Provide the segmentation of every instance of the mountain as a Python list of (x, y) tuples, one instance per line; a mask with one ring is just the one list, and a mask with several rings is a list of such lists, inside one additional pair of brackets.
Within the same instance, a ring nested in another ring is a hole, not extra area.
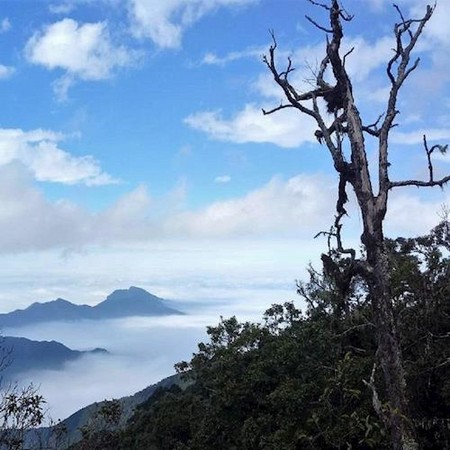
[(41, 303), (36, 302), (27, 308), (22, 310), (16, 310), (9, 313), (0, 314), (0, 328), (17, 327), (35, 324), (37, 323), (59, 321), (73, 321), (87, 319), (92, 320), (96, 320), (127, 317), (132, 316), (159, 316), (166, 315), (183, 314), (183, 313), (167, 305), (165, 300), (151, 294), (143, 289), (133, 286), (128, 289), (124, 289), (116, 290), (103, 301), (95, 306), (83, 305), (77, 305), (60, 298), (52, 301)]
[(116, 318), (130, 316), (155, 316), (175, 314), (181, 314), (181, 312), (166, 305), (164, 300), (151, 294), (143, 289), (136, 287), (131, 287), (127, 289), (116, 290), (111, 294), (102, 302), (92, 308), (92, 313), (94, 317), (99, 319), (110, 318)]
[(53, 369), (54, 370), (61, 369), (65, 363), (75, 360), (86, 354), (108, 353), (105, 349), (101, 349), (97, 348), (91, 351), (83, 351), (73, 350), (56, 341), (36, 341), (20, 337), (3, 336), (0, 343), (2, 355), (6, 358), (6, 366), (2, 371), (2, 377), (5, 379), (12, 379), (19, 373), (31, 370)]
[[(63, 442), (58, 442), (57, 448), (62, 450), (81, 439), (81, 433), (80, 429), (90, 424), (94, 424), (96, 416), (103, 406), (107, 405), (108, 401), (96, 402), (81, 409), (59, 423), (56, 428), (48, 427), (43, 427), (31, 430), (27, 434), (27, 448), (37, 448), (37, 444), (44, 442), (51, 442), (58, 429), (65, 429)], [(184, 388), (190, 383), (183, 379), (178, 373), (163, 379), (157, 383), (149, 386), (133, 395), (120, 398), (116, 401), (120, 404), (121, 414), (118, 426), (120, 428), (126, 425), (126, 424), (133, 414), (137, 406), (151, 398), (159, 388), (168, 388), (174, 385)]]

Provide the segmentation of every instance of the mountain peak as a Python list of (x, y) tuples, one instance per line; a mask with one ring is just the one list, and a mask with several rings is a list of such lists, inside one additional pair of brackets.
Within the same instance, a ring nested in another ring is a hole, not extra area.
[(153, 295), (145, 290), (134, 285), (127, 289), (119, 289), (110, 294), (104, 301), (92, 308), (103, 316), (111, 317), (128, 316), (134, 315), (139, 316), (174, 314), (180, 313), (166, 305), (163, 299)]
[(127, 289), (117, 289), (107, 296), (106, 300), (102, 303), (106, 302), (117, 301), (123, 302), (134, 301), (149, 301), (147, 300), (156, 301), (163, 301), (163, 300), (151, 294), (145, 290), (138, 287), (132, 286)]
[(152, 294), (141, 288), (132, 286), (127, 289), (119, 289), (114, 291), (102, 302), (93, 307), (86, 305), (80, 305), (74, 304), (66, 300), (59, 298), (55, 300), (41, 303), (37, 302), (23, 310), (17, 310), (10, 313), (0, 314), (0, 328), (22, 326), (42, 322), (84, 320), (88, 319), (95, 320), (108, 319), (135, 316), (155, 316), (179, 314), (184, 314), (168, 306), (164, 300)]
[(58, 299), (47, 301), (49, 302), (35, 302), (31, 304), (29, 308), (34, 307), (38, 307), (44, 304), (51, 304), (56, 305), (61, 304), (72, 304), (69, 301), (61, 298), (56, 298)]

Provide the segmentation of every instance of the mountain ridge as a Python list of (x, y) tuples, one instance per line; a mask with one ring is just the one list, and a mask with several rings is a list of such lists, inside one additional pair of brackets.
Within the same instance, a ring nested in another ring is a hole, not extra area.
[(29, 339), (24, 337), (2, 336), (0, 342), (2, 354), (2, 359), (5, 363), (5, 367), (2, 367), (1, 374), (6, 379), (13, 379), (17, 374), (33, 370), (58, 370), (62, 368), (65, 363), (76, 360), (84, 355), (93, 354), (108, 354), (107, 350), (101, 348), (97, 348), (86, 351), (74, 350), (55, 340), (47, 341), (38, 341)]
[(101, 302), (93, 306), (83, 304), (79, 305), (64, 299), (60, 298), (46, 302), (35, 302), (25, 309), (18, 309), (8, 313), (0, 313), (0, 327), (21, 327), (38, 323), (61, 321), (94, 320), (121, 318), (133, 316), (149, 316), (180, 315), (184, 313), (166, 304), (164, 299), (156, 296), (139, 287), (132, 286), (127, 289), (119, 289), (114, 291)]

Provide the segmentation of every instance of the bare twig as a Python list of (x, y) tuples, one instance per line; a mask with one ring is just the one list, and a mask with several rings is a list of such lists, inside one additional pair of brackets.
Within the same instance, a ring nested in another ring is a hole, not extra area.
[(442, 188), (443, 186), (449, 182), (450, 182), (450, 176), (447, 176), (443, 178), (432, 182), (428, 181), (412, 180), (407, 180), (395, 182), (389, 182), (389, 189), (391, 189), (397, 187), (415, 186), (418, 187), (433, 187), (438, 186)]
[(375, 122), (371, 124), (363, 126), (363, 131), (375, 137), (379, 137), (380, 133), (380, 128), (379, 130), (378, 125), (381, 119), (383, 118), (384, 114), (385, 113), (381, 113)]
[(282, 109), (291, 108), (294, 106), (290, 104), (282, 104), (282, 103), (277, 107), (275, 107), (269, 110), (264, 110), (266, 109), (262, 108), (263, 115), (269, 115)]
[(387, 418), (379, 397), (375, 384), (375, 375), (377, 368), (377, 364), (375, 361), (374, 363), (369, 381), (362, 380), (365, 385), (371, 389), (372, 395), (372, 403), (375, 411), (380, 418), (383, 422), (388, 423), (388, 419)]
[(314, 0), (308, 0), (309, 2), (315, 6), (317, 6), (323, 8), (328, 11), (330, 11), (330, 7), (328, 5), (318, 2)]
[(344, 54), (343, 59), (343, 64), (345, 67), (345, 64), (347, 56), (348, 56), (354, 51), (355, 47), (352, 47), (348, 52)]
[[(407, 22), (404, 17), (401, 11), (401, 10), (397, 4), (393, 4), (393, 7), (396, 9), (400, 16), (402, 20), (402, 23), (405, 24)], [(410, 29), (408, 29), (409, 34), (412, 40), (413, 36), (412, 33)]]
[(429, 148), (426, 137), (426, 135), (423, 135), (423, 139), (424, 149), (426, 153), (428, 167), (429, 177), (429, 181), (413, 180), (407, 180), (396, 182), (390, 182), (389, 188), (410, 186), (423, 187), (431, 187), (438, 186), (442, 188), (444, 185), (450, 181), (450, 176), (443, 177), (439, 180), (434, 180), (434, 171), (433, 164), (431, 158), (434, 151), (437, 150), (444, 154), (448, 148), (448, 144), (444, 145), (436, 144)]
[(327, 33), (332, 33), (333, 31), (332, 29), (326, 28), (322, 26), (315, 21), (310, 17), (307, 15), (305, 15), (306, 19), (316, 27), (321, 30)]

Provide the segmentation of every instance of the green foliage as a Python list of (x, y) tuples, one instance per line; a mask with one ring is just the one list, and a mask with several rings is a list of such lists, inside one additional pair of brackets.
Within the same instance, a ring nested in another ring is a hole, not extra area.
[[(373, 391), (367, 386), (372, 383), (384, 410), (388, 409), (382, 375), (377, 368), (376, 343), (370, 305), (366, 301), (366, 287), (360, 279), (354, 279), (344, 295), (329, 270), (319, 273), (310, 268), (310, 282), (299, 284), (298, 289), (307, 302), (307, 310), (303, 313), (290, 303), (275, 305), (266, 312), (261, 323), (240, 322), (234, 317), (223, 319), (217, 326), (208, 328), (209, 341), (201, 344), (191, 361), (179, 363), (176, 368), (190, 383), (184, 390), (176, 386), (159, 390), (137, 410), (126, 430), (117, 434), (115, 449), (181, 450), (185, 449), (200, 450), (221, 449), (225, 450), (370, 449), (390, 449), (390, 440), (386, 434), (382, 417), (378, 416), (373, 406)], [(449, 448), (450, 366), (450, 304), (449, 224), (444, 222), (429, 235), (419, 238), (388, 241), (391, 257), (393, 296), (406, 370), (411, 412), (423, 449)], [(333, 265), (345, 268), (349, 261), (335, 258)]]
[(22, 389), (14, 385), (10, 385), (2, 390), (0, 394), (0, 450), (23, 450), (27, 431), (32, 428), (40, 426), (44, 418), (44, 410), (45, 400), (32, 385)]
[(114, 399), (112, 400), (103, 402), (98, 408), (96, 412), (91, 418), (87, 424), (80, 428), (82, 438), (80, 442), (70, 447), (73, 450), (100, 450), (108, 448), (115, 448), (117, 444), (117, 430), (123, 413), (121, 404), (119, 400)]
[(402, 344), (404, 361), (411, 405), (417, 428), (425, 448), (450, 448), (450, 300), (450, 223), (445, 220), (428, 235), (413, 239), (398, 239), (390, 243), (392, 247), (392, 273), (398, 287), (395, 293), (398, 327)]

